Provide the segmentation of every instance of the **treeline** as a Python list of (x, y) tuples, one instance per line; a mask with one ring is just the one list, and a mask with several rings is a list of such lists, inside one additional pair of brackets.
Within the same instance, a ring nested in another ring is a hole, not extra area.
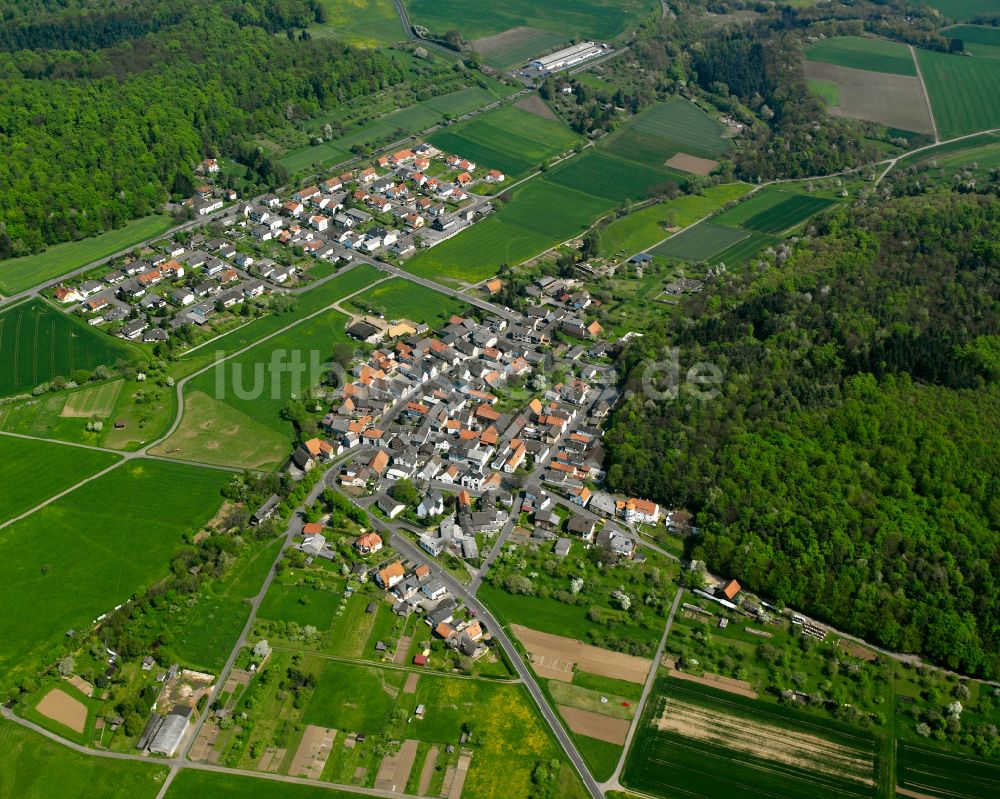
[[(201, 6), (189, 0), (168, 3), (163, 0), (134, 0), (128, 4), (92, 3), (71, 7), (61, 4), (39, 4), (39, 8), (8, 9), (0, 22), (0, 50), (8, 51), (49, 49), (64, 50), (91, 50), (105, 48), (126, 40), (134, 39), (179, 23)], [(271, 33), (306, 27), (316, 22), (325, 22), (326, 12), (318, 0), (222, 0), (217, 6), (221, 12), (242, 26), (260, 27)]]
[[(289, 41), (257, 27), (241, 27), (215, 7), (196, 12), (180, 24), (88, 54), (75, 51), (24, 51), (0, 54), (0, 229), (5, 229), (3, 258), (37, 252), (48, 244), (95, 235), (158, 209), (176, 186), (187, 187), (193, 167), (205, 156), (236, 155), (246, 158), (257, 146), (249, 143), (255, 134), (298, 119), (308, 119), (349, 99), (375, 92), (405, 79), (405, 72), (395, 61), (375, 51), (353, 49), (328, 40)], [(257, 179), (273, 186), (283, 173), (262, 156), (255, 159)]]
[[(608, 478), (612, 488), (694, 510), (701, 532), (692, 553), (721, 575), (734, 577), (771, 600), (793, 606), (890, 649), (922, 653), (948, 667), (994, 679), (1000, 674), (1000, 425), (1000, 207), (990, 197), (941, 193), (832, 213), (815, 238), (792, 251), (779, 249), (738, 276), (727, 276), (690, 300), (683, 316), (632, 344), (621, 365), (634, 396), (615, 413), (606, 439)], [(716, 396), (704, 401), (682, 387), (679, 397), (650, 397), (647, 388), (662, 386), (647, 364), (669, 360), (669, 347), (677, 347), (681, 376), (696, 363), (712, 363), (724, 374)]]
[(865, 140), (859, 125), (829, 115), (821, 100), (809, 92), (803, 73), (801, 45), (796, 36), (762, 27), (742, 29), (704, 40), (692, 56), (691, 65), (694, 79), (701, 88), (709, 93), (717, 106), (750, 123), (749, 133), (734, 156), (737, 177), (751, 181), (829, 174), (858, 166), (875, 158), (877, 154), (873, 144)]

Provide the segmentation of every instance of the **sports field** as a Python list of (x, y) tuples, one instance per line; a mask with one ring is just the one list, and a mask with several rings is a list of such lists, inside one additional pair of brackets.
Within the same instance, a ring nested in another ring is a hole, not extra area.
[(470, 4), (461, 0), (406, 0), (412, 23), (424, 26), (437, 34), (458, 28), (464, 39), (471, 40), (494, 35), (519, 26), (527, 26), (559, 32), (567, 41), (571, 38), (591, 38), (606, 40), (634, 27), (638, 20), (656, 6), (651, 0), (550, 0), (544, 3), (536, 3), (529, 0), (510, 0), (509, 2)]
[(0, 723), (0, 750), (3, 754), (3, 767), (0, 771), (0, 796), (21, 799), (46, 799), (89, 796), (105, 799), (153, 799), (157, 794), (167, 773), (166, 767), (158, 764), (108, 759), (81, 754), (3, 719)]
[(99, 331), (51, 306), (43, 300), (37, 298), (0, 312), (0, 396), (27, 391), (57, 375), (70, 379), (76, 369), (91, 370), (100, 364), (112, 364), (120, 358), (128, 358), (137, 351), (135, 347)]
[(946, 797), (950, 799), (992, 799), (1000, 794), (1000, 764), (971, 757), (914, 746), (900, 742), (897, 746), (897, 760), (898, 766), (897, 781), (900, 787), (919, 794)]
[(0, 292), (10, 295), (52, 279), (162, 234), (175, 224), (170, 216), (155, 215), (131, 221), (121, 228), (83, 240), (52, 245), (40, 254), (0, 261)]
[(662, 243), (649, 252), (654, 255), (692, 261), (707, 261), (717, 254), (748, 237), (749, 232), (708, 222), (701, 222)]
[(0, 635), (6, 643), (0, 653), (0, 684), (7, 687), (37, 669), (39, 658), (46, 657), (68, 629), (83, 627), (145, 587), (167, 575), (171, 555), (184, 544), (183, 535), (194, 532), (216, 512), (221, 502), (219, 490), (230, 477), (229, 473), (138, 458), (100, 477), (0, 532), (0, 605), (6, 609), (0, 616)]
[(652, 106), (627, 122), (600, 147), (618, 157), (661, 168), (667, 160), (679, 152), (703, 158), (716, 160), (730, 150), (730, 140), (724, 137), (725, 128), (697, 106), (687, 100), (677, 99)]
[(906, 45), (881, 39), (856, 36), (839, 36), (818, 41), (808, 45), (806, 49), (806, 59), (856, 69), (910, 76), (916, 76), (916, 69), (911, 53)]
[(445, 153), (453, 153), (474, 162), (481, 167), (499, 169), (510, 178), (516, 179), (536, 169), (545, 160), (568, 150), (580, 142), (581, 138), (561, 122), (543, 118), (512, 105), (508, 105), (487, 112), (434, 133), (427, 140)]
[(823, 718), (801, 714), (791, 709), (725, 693), (692, 683), (661, 677), (639, 727), (622, 776), (624, 785), (657, 796), (675, 798), (726, 799), (735, 795), (752, 799), (813, 799), (818, 796), (864, 799), (876, 796), (876, 759), (874, 738), (858, 729)]
[(167, 439), (150, 450), (150, 454), (217, 465), (233, 465), (262, 470), (273, 470), (288, 458), (293, 444), (291, 436), (282, 434), (266, 423), (225, 403), (215, 399), (203, 390), (187, 389), (184, 398), (184, 414), (181, 425)]
[(995, 89), (1000, 83), (1000, 58), (967, 57), (918, 49), (918, 58), (940, 136), (945, 139), (981, 130), (1000, 127), (1000, 93)]
[(387, 320), (406, 319), (418, 323), (425, 323), (433, 327), (445, 322), (453, 314), (461, 314), (468, 309), (460, 300), (403, 279), (395, 278), (378, 285), (351, 300), (351, 304), (361, 312), (367, 312), (368, 308), (382, 312)]
[(0, 484), (3, 488), (3, 498), (0, 504), (0, 522), (6, 521), (28, 510), (43, 501), (117, 461), (118, 457), (112, 454), (54, 443), (0, 436)]

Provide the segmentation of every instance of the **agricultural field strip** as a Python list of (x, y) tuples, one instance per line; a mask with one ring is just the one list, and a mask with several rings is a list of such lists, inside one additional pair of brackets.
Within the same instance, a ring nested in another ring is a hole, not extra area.
[[(846, 777), (866, 785), (874, 785), (873, 747), (868, 744), (873, 756), (867, 759), (859, 755), (860, 750), (834, 743), (819, 736), (788, 729), (787, 725), (770, 724), (708, 708), (699, 704), (682, 702), (672, 696), (667, 699), (663, 712), (654, 723), (659, 731), (673, 733), (685, 739), (736, 750), (746, 755), (774, 760), (789, 766), (820, 772), (831, 776)], [(769, 717), (768, 713), (758, 712), (757, 717)]]
[[(0, 524), (0, 530), (31, 515), (42, 508), (63, 497), (89, 482), (117, 468), (130, 460), (141, 457), (149, 457), (156, 460), (182, 463), (203, 468), (225, 468), (196, 462), (180, 461), (163, 456), (147, 456), (146, 452), (169, 438), (179, 427), (184, 415), (183, 390), (189, 380), (218, 367), (219, 364), (241, 355), (272, 338), (282, 334), (299, 324), (329, 311), (332, 306), (332, 302), (330, 306), (326, 306), (304, 317), (294, 320), (287, 325), (251, 343), (245, 347), (216, 360), (178, 381), (175, 386), (178, 402), (178, 406), (173, 423), (164, 435), (137, 451), (123, 454), (120, 460), (101, 471), (75, 484), (14, 518)], [(72, 446), (89, 447), (71, 442), (56, 442)], [(231, 471), (240, 471), (236, 469), (225, 469)], [(3, 435), (16, 435), (8, 432)], [(16, 436), (24, 438), (32, 438), (25, 436)]]

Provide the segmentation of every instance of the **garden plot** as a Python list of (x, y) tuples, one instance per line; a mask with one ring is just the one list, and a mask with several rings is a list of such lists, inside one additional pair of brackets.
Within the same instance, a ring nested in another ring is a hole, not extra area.
[(541, 632), (520, 625), (514, 624), (511, 629), (530, 654), (532, 666), (538, 675), (551, 679), (572, 681), (574, 664), (581, 670), (594, 674), (643, 684), (652, 665), (649, 659), (598, 648), (573, 639)]

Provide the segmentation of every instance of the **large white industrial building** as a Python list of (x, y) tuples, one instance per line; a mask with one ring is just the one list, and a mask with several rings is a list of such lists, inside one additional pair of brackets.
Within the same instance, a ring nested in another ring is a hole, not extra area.
[(569, 47), (546, 56), (531, 61), (530, 66), (542, 72), (552, 72), (567, 68), (602, 54), (606, 51), (606, 46), (597, 44), (591, 40)]

